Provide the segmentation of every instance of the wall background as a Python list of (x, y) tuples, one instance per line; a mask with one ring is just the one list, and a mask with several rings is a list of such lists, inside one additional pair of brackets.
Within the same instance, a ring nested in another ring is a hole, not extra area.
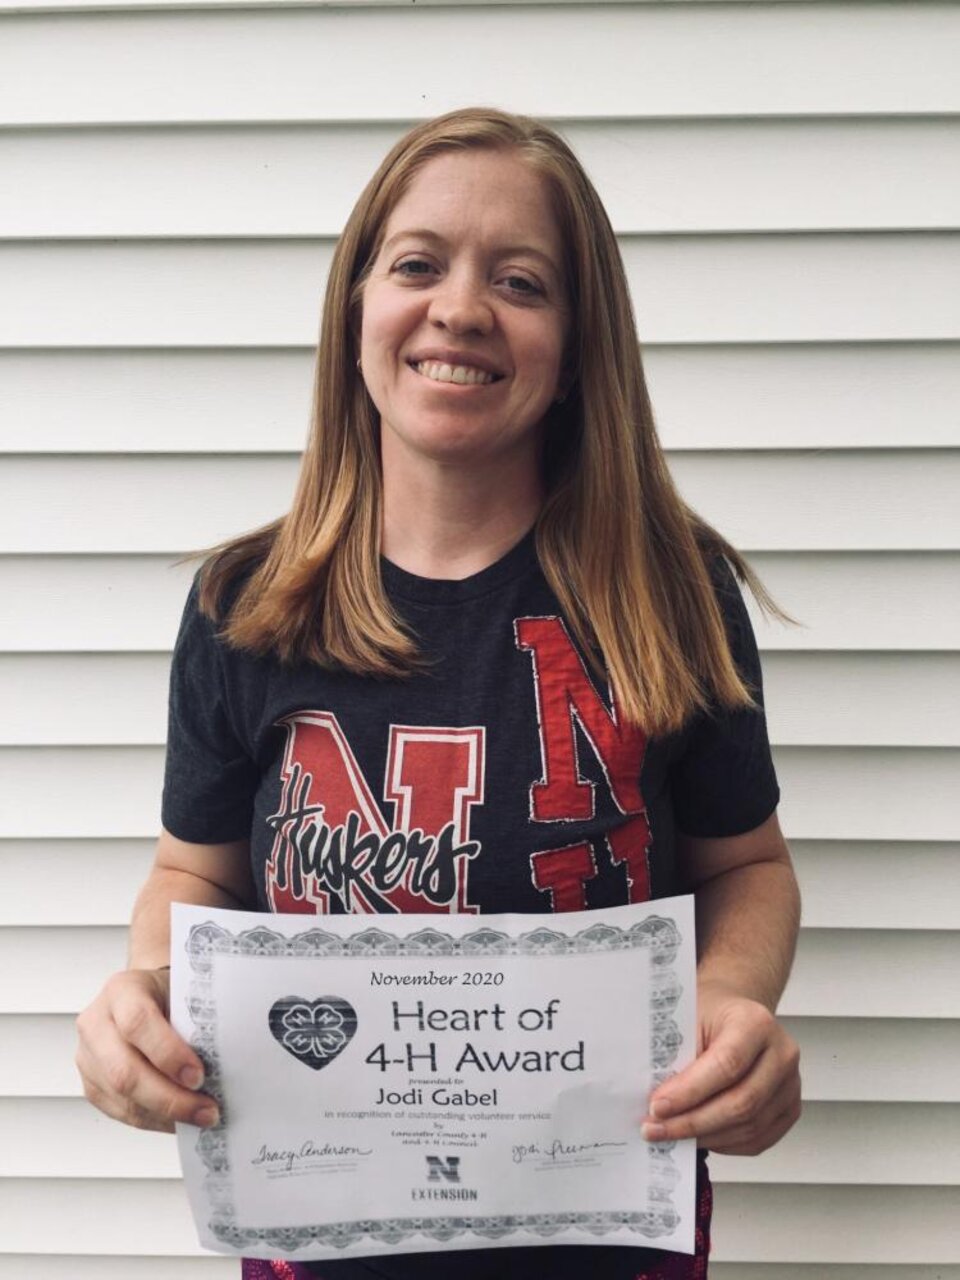
[(714, 1280), (960, 1280), (960, 819), (955, 801), (960, 729), (960, 360), (959, 6), (928, 3), (433, 3), (41, 3), (0, 4), (0, 706), (0, 1280), (227, 1280), (240, 1264), (199, 1255), (171, 1140), (109, 1123), (83, 1101), (73, 1066), (73, 1017), (124, 958), (126, 920), (158, 833), (168, 661), (191, 570), (170, 565), (181, 552), (267, 520), (286, 506), (306, 428), (312, 361), (329, 253), (352, 202), (388, 146), (414, 120), (477, 101), (540, 115), (563, 129), (598, 185), (624, 248), (659, 428), (685, 495), (741, 547), (804, 630), (758, 625), (786, 830), (805, 894), (804, 935), (781, 1013), (804, 1049), (806, 1114), (789, 1138), (759, 1160), (712, 1158), (717, 1191)]

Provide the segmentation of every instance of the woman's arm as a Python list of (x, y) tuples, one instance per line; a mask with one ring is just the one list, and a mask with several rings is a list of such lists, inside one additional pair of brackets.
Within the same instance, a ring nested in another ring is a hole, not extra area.
[(696, 897), (698, 957), (698, 1056), (692, 1064), (653, 1092), (644, 1133), (650, 1142), (697, 1136), (700, 1145), (725, 1154), (758, 1154), (779, 1140), (800, 1116), (799, 1047), (773, 1017), (794, 957), (800, 917), (799, 893), (788, 850), (775, 813), (758, 828), (738, 836), (708, 839), (678, 835), (678, 854), (686, 886)]
[(169, 964), (170, 936), (170, 904), (174, 901), (232, 909), (255, 909), (255, 891), (250, 868), (249, 840), (217, 844), (196, 844), (183, 841), (164, 830), (158, 840), (154, 864), (134, 903), (129, 936), (129, 969), (152, 968)]
[(169, 973), (159, 967), (169, 965), (170, 904), (175, 901), (229, 908), (252, 906), (254, 899), (247, 840), (206, 846), (184, 842), (164, 830), (158, 843), (153, 867), (135, 902), (130, 932), (128, 969), (110, 977), (95, 1000), (77, 1017), (78, 1045), (76, 1060), (87, 1098), (107, 1115), (140, 1128), (173, 1131), (174, 1122), (210, 1125), (218, 1120), (215, 1100), (195, 1092), (203, 1083), (202, 1061), (169, 1024)]

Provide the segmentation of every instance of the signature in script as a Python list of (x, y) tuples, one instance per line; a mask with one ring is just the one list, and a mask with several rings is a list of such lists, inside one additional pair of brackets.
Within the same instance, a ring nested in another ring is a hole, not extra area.
[(614, 1149), (627, 1147), (627, 1142), (600, 1141), (576, 1143), (565, 1143), (557, 1138), (545, 1146), (534, 1142), (528, 1145), (517, 1144), (512, 1147), (513, 1163), (521, 1164), (528, 1160), (548, 1161), (555, 1162), (598, 1151), (602, 1149)]
[(280, 1168), (289, 1173), (304, 1160), (358, 1158), (369, 1156), (373, 1149), (364, 1149), (354, 1146), (325, 1143), (319, 1144), (306, 1140), (298, 1149), (271, 1149), (264, 1144), (260, 1148), (258, 1154), (251, 1161), (252, 1165)]

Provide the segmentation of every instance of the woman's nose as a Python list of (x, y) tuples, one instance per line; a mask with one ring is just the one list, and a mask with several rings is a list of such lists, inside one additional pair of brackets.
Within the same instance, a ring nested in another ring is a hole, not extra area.
[(429, 319), (455, 332), (474, 330), (486, 332), (492, 327), (493, 314), (482, 283), (473, 275), (451, 273), (432, 294)]

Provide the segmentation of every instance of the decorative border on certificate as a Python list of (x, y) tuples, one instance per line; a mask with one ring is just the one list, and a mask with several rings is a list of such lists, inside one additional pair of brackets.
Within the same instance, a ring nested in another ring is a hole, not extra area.
[(342, 1249), (366, 1239), (393, 1246), (419, 1234), (439, 1242), (470, 1234), (482, 1240), (498, 1240), (521, 1231), (545, 1238), (572, 1228), (596, 1238), (626, 1230), (653, 1240), (676, 1232), (681, 1218), (672, 1203), (672, 1193), (681, 1176), (672, 1159), (674, 1143), (649, 1144), (651, 1163), (648, 1204), (644, 1212), (606, 1211), (580, 1213), (386, 1218), (275, 1228), (241, 1228), (236, 1225), (228, 1150), (222, 1123), (227, 1118), (223, 1100), (221, 1069), (216, 1046), (212, 972), (216, 956), (324, 957), (509, 957), (539, 955), (573, 955), (645, 948), (651, 952), (651, 1026), (655, 1083), (666, 1078), (684, 1039), (673, 1017), (683, 989), (674, 965), (682, 937), (674, 919), (653, 915), (626, 930), (601, 922), (569, 935), (543, 925), (515, 936), (485, 926), (458, 937), (429, 926), (405, 937), (372, 926), (342, 937), (316, 926), (288, 937), (262, 924), (237, 934), (210, 921), (191, 927), (185, 946), (193, 973), (187, 1004), (196, 1032), (190, 1040), (207, 1065), (204, 1089), (221, 1105), (221, 1126), (199, 1132), (195, 1150), (207, 1171), (204, 1188), (214, 1211), (209, 1226), (213, 1236), (231, 1248), (267, 1247), (290, 1252), (313, 1244)]

